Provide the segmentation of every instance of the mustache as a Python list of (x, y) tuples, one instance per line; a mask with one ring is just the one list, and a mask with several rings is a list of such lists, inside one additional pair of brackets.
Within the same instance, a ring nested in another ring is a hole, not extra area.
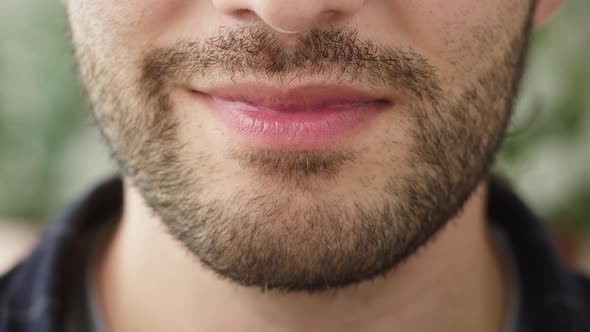
[(294, 41), (287, 43), (279, 39), (274, 32), (260, 26), (245, 26), (232, 28), (220, 28), (216, 35), (202, 41), (181, 41), (167, 47), (151, 48), (143, 57), (141, 79), (145, 87), (153, 87), (147, 91), (160, 89), (166, 81), (186, 81), (197, 75), (213, 80), (218, 77), (227, 77), (232, 80), (242, 77), (249, 77), (283, 84), (314, 76), (344, 84), (361, 84), (407, 91), (420, 99), (436, 100), (442, 92), (435, 67), (430, 64), (427, 59), (411, 49), (407, 49), (378, 44), (370, 40), (361, 40), (356, 30), (348, 28), (329, 27), (315, 28), (301, 35)]

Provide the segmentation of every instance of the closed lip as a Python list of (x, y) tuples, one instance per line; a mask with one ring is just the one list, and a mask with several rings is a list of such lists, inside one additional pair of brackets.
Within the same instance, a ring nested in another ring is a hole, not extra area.
[(393, 103), (391, 99), (373, 92), (352, 86), (316, 83), (290, 87), (286, 86), (263, 83), (238, 83), (232, 84), (220, 85), (197, 89), (192, 89), (194, 93), (203, 94), (222, 101), (242, 103), (268, 111), (283, 112), (297, 112), (312, 111), (329, 107), (352, 107), (372, 103), (389, 104)]
[(273, 86), (266, 83), (252, 83), (248, 84), (231, 84), (191, 90), (191, 95), (218, 119), (238, 138), (248, 145), (266, 148), (309, 149), (325, 148), (336, 145), (344, 139), (359, 133), (370, 124), (372, 119), (392, 105), (394, 100), (385, 98), (369, 91), (349, 86), (321, 84), (310, 84), (291, 87), (280, 85)]

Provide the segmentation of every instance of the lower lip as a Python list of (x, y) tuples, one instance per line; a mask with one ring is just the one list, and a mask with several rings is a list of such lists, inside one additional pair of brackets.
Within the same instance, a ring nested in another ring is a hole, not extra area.
[(242, 102), (226, 100), (197, 92), (191, 94), (201, 102), (236, 135), (250, 145), (267, 148), (316, 149), (332, 146), (346, 138), (354, 135), (366, 128), (370, 121), (385, 110), (391, 103), (383, 101), (333, 103), (329, 105), (315, 107), (309, 110), (301, 110), (275, 111)]

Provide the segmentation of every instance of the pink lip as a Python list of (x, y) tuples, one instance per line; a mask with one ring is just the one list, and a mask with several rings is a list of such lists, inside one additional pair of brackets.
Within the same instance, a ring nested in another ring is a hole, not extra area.
[(336, 144), (344, 138), (352, 136), (363, 128), (380, 113), (392, 105), (390, 101), (350, 87), (321, 85), (306, 86), (289, 89), (283, 89), (257, 84), (236, 84), (227, 86), (211, 88), (205, 91), (191, 91), (192, 96), (199, 102), (205, 104), (215, 117), (221, 120), (231, 132), (250, 145), (266, 148), (299, 149), (315, 149), (328, 147)]

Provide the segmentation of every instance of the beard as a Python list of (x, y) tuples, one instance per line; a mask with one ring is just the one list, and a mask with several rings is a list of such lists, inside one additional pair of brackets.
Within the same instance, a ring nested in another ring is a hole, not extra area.
[[(147, 206), (154, 211), (174, 239), (219, 276), (241, 285), (286, 292), (319, 292), (360, 283), (388, 273), (432, 239), (461, 209), (476, 187), (486, 176), (505, 131), (522, 68), (530, 26), (530, 18), (520, 30), (512, 33), (512, 42), (482, 65), (476, 76), (453, 89), (446, 89), (434, 66), (424, 57), (408, 49), (388, 47), (359, 39), (355, 31), (335, 27), (315, 29), (301, 36), (294, 46), (285, 47), (264, 27), (227, 28), (204, 42), (179, 43), (169, 47), (149, 49), (143, 54), (134, 79), (125, 81), (114, 69), (116, 61), (98, 53), (99, 49), (76, 40), (75, 30), (73, 43), (81, 74), (96, 121), (124, 175), (141, 194)], [(248, 76), (281, 84), (314, 75), (332, 81), (390, 88), (404, 93), (410, 100), (404, 110), (408, 126), (402, 143), (381, 132), (372, 148), (353, 146), (341, 149), (308, 151), (288, 151), (247, 148), (235, 145), (215, 150), (205, 148), (203, 142), (187, 139), (187, 124), (174, 100), (173, 83), (196, 77), (213, 78), (222, 75), (237, 79)], [(372, 179), (364, 178), (344, 191), (341, 185), (353, 176), (347, 172), (355, 166), (373, 166)], [(238, 165), (237, 176), (243, 184), (235, 184), (220, 175), (226, 171), (220, 160)], [(382, 161), (371, 164), (366, 161), (368, 153), (379, 154)]]

